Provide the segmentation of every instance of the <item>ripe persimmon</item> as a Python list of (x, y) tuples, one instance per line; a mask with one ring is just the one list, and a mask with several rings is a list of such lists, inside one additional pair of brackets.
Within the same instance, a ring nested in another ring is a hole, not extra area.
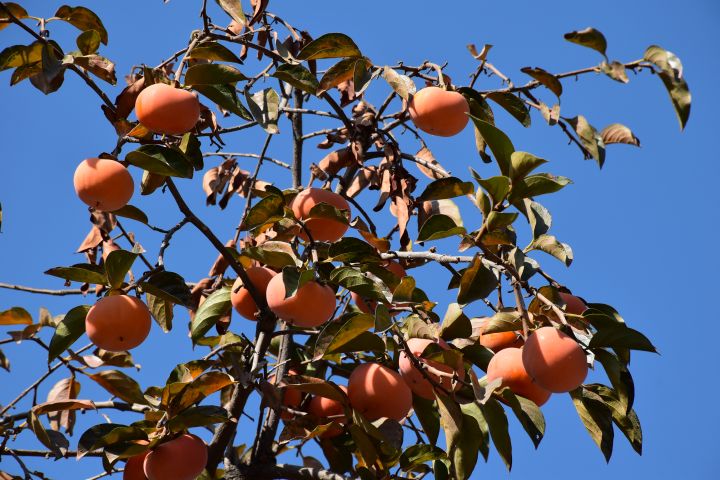
[(149, 452), (144, 463), (144, 472), (149, 480), (195, 480), (204, 470), (208, 459), (207, 446), (199, 437), (191, 434), (184, 434), (174, 439), (159, 445)]
[(584, 301), (578, 297), (568, 293), (563, 292), (559, 292), (560, 296), (566, 305), (566, 312), (571, 314), (580, 315), (588, 308)]
[(439, 87), (431, 86), (419, 90), (412, 98), (409, 104), (409, 113), (414, 124), (420, 129), (430, 134), (446, 137), (452, 136), (461, 132), (467, 124), (469, 119), (469, 106), (463, 95), (454, 91), (448, 91)]
[[(308, 218), (311, 210), (314, 206), (323, 203), (330, 205), (341, 211), (346, 211), (350, 214), (350, 207), (347, 201), (340, 195), (328, 190), (317, 188), (309, 188), (300, 192), (292, 201), (290, 206), (296, 218), (300, 220), (304, 220), (305, 227), (310, 233), (313, 240), (317, 241), (334, 242), (340, 239), (348, 229), (348, 225), (332, 218)], [(304, 229), (298, 235), (304, 240), (309, 240)]]
[(537, 384), (550, 391), (555, 393), (571, 391), (580, 386), (587, 376), (588, 368), (585, 352), (573, 338), (557, 329), (552, 327), (542, 327), (533, 332), (527, 339), (523, 349), (522, 358), (525, 369)]
[(520, 395), (528, 399), (541, 406), (547, 402), (551, 395), (551, 392), (545, 389), (533, 381), (524, 366), (523, 361), (523, 352), (521, 348), (506, 348), (496, 353), (489, 362), (487, 372), (487, 379), (489, 382), (502, 377), (502, 385), (511, 389), (515, 394)]
[[(303, 393), (299, 390), (290, 386), (285, 385), (280, 387), (282, 398), (282, 405), (291, 409), (298, 410), (302, 402)], [(283, 421), (289, 421), (294, 417), (293, 413), (286, 410), (282, 410), (280, 416)], [(267, 378), (270, 383), (275, 383), (275, 375), (271, 375)], [(287, 373), (287, 375), (298, 375), (297, 371), (290, 369)]]
[(143, 89), (138, 96), (135, 103), (135, 109), (137, 117), (141, 124), (153, 132), (160, 134), (181, 135), (191, 130), (200, 118), (200, 105), (197, 97), (192, 92), (161, 83), (156, 83)]
[[(256, 315), (258, 308), (256, 303), (251, 296), (249, 292), (243, 285), (242, 279), (239, 276), (232, 286), (231, 302), (236, 311), (245, 318), (251, 320), (256, 320)], [(277, 273), (265, 267), (257, 266), (246, 269), (246, 273), (259, 295), (265, 295), (270, 281)]]
[(149, 452), (146, 452), (141, 454), (134, 456), (128, 459), (125, 466), (123, 474), (123, 480), (147, 480), (144, 470), (144, 463), (145, 459)]
[(368, 420), (373, 421), (384, 417), (399, 421), (403, 420), (408, 414), (412, 408), (412, 392), (398, 372), (376, 363), (365, 363), (355, 368), (349, 378), (348, 387), (348, 395), (352, 408), (363, 414)]
[(75, 170), (73, 180), (75, 190), (80, 200), (89, 206), (102, 211), (112, 211), (117, 210), (127, 205), (133, 194), (134, 188), (134, 181), (127, 169), (120, 163), (114, 160), (95, 158), (89, 158), (81, 162)]
[(281, 319), (298, 327), (305, 328), (317, 327), (330, 319), (335, 310), (336, 303), (335, 294), (332, 288), (312, 280), (308, 281), (297, 290), (293, 296), (285, 298), (286, 292), (283, 275), (275, 275), (268, 284), (266, 292), (266, 297), (269, 308)]
[(482, 319), (479, 323), (479, 333), (478, 342), (483, 346), (490, 349), (496, 353), (505, 348), (518, 348), (522, 346), (524, 342), (522, 338), (519, 334), (521, 332), (510, 332), (484, 333), (484, 327), (487, 323), (489, 319)]
[[(435, 385), (427, 378), (431, 378), (433, 382), (440, 385), (448, 392), (453, 390), (452, 380), (452, 376), (441, 376), (426, 369), (427, 377), (416, 367), (408, 356), (404, 350), (400, 352), (399, 361), (399, 367), (400, 373), (403, 379), (414, 393), (423, 398), (431, 400), (435, 400)], [(426, 348), (432, 343), (438, 343), (444, 350), (449, 348), (446, 342), (441, 339), (435, 341), (428, 339), (412, 338), (407, 341), (407, 345), (420, 362), (434, 369), (444, 373), (452, 375), (454, 371), (460, 380), (464, 379), (465, 373), (462, 361), (460, 359), (454, 368), (437, 361), (423, 359), (422, 355)], [(455, 389), (461, 387), (460, 383), (456, 383)], [(439, 393), (444, 393), (441, 389)]]
[(85, 322), (86, 332), (93, 344), (105, 350), (113, 352), (125, 351), (139, 346), (148, 336), (151, 326), (151, 315), (147, 306), (138, 298), (126, 295), (112, 295), (100, 299), (88, 311)]
[[(320, 438), (333, 438), (339, 435), (343, 432), (342, 426), (346, 420), (344, 416), (345, 410), (341, 401), (320, 396), (314, 396), (310, 401), (307, 408), (307, 412), (318, 418), (321, 424), (326, 424), (332, 422), (333, 425), (320, 435)], [(339, 388), (347, 394), (347, 388), (339, 384)], [(327, 417), (335, 417), (342, 415), (344, 417), (331, 419)]]

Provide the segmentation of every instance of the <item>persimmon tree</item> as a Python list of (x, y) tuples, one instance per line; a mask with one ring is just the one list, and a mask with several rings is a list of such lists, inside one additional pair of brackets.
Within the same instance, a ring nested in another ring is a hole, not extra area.
[[(10, 85), (27, 80), (46, 95), (60, 90), (66, 75), (78, 75), (96, 98), (118, 141), (92, 159), (78, 158), (74, 182), (79, 199), (90, 207), (90, 231), (80, 247), (85, 263), (52, 268), (44, 273), (66, 282), (59, 291), (1, 283), (1, 287), (49, 295), (81, 295), (85, 298), (63, 316), (33, 318), (23, 306), (0, 311), (0, 325), (20, 326), (0, 342), (4, 392), (17, 385), (17, 394), (0, 407), (0, 456), (17, 461), (3, 463), (0, 479), (45, 478), (43, 473), (27, 466), (24, 457), (102, 459), (103, 477), (124, 470), (125, 479), (260, 478), (468, 478), (492, 444), (510, 469), (512, 461), (508, 419), (515, 416), (537, 448), (546, 427), (540, 406), (554, 393), (569, 393), (581, 420), (607, 460), (611, 455), (615, 428), (641, 453), (642, 437), (629, 365), (632, 351), (656, 351), (648, 338), (627, 324), (615, 308), (567, 288), (573, 281), (551, 277), (539, 261), (573, 262), (572, 248), (550, 233), (552, 217), (541, 201), (571, 183), (550, 162), (517, 148), (501, 128), (502, 121), (547, 122), (585, 158), (603, 166), (609, 144), (640, 145), (632, 130), (618, 122), (597, 130), (585, 116), (560, 109), (565, 80), (592, 74), (627, 84), (632, 74), (660, 76), (683, 129), (690, 112), (690, 96), (679, 58), (659, 46), (651, 46), (635, 61), (611, 60), (604, 35), (593, 27), (565, 34), (568, 41), (593, 50), (597, 64), (558, 74), (536, 66), (521, 69), (525, 79), (516, 84), (493, 62), (490, 47), (467, 46), (478, 65), (466, 78), (439, 63), (376, 65), (349, 36), (341, 33), (310, 34), (268, 10), (268, 0), (254, 0), (244, 7), (239, 0), (198, 1), (198, 29), (159, 65), (136, 65), (118, 88), (114, 63), (102, 54), (110, 38), (99, 15), (84, 7), (61, 6), (55, 13), (0, 1), (0, 29), (20, 28), (29, 36), (26, 44), (7, 46), (0, 54), (0, 71), (11, 70)], [(184, 346), (198, 358), (180, 365), (167, 365), (168, 376), (143, 389), (126, 368), (135, 364), (128, 350), (173, 328), (185, 328), (185, 311), (189, 312), (189, 338)], [(207, 278), (185, 278), (182, 264), (166, 264), (165, 256), (177, 231), (196, 228), (207, 242), (195, 248), (218, 252)], [(427, 135), (453, 136), (470, 123), (476, 144), (466, 146), (468, 154), (480, 156), (465, 175), (449, 173), (425, 145)], [(202, 220), (204, 208), (225, 209), (230, 202), (245, 202), (232, 239), (221, 238)], [(439, 305), (414, 274), (434, 263), (445, 268), (447, 289), (456, 292), (456, 303)], [(36, 345), (47, 353), (37, 364), (38, 378), (27, 385), (9, 370), (14, 350)], [(148, 216), (130, 202), (140, 194), (175, 205), (183, 218), (175, 225)], [(115, 410), (138, 416), (131, 424), (101, 423), (73, 433), (78, 411)], [(224, 147), (234, 132), (253, 129), (262, 148), (257, 152), (227, 152)], [(237, 434), (250, 396), (261, 399), (251, 438)], [(61, 21), (79, 29), (76, 45), (60, 45), (50, 33)], [(177, 186), (189, 182), (206, 193), (208, 205), (190, 205)], [(89, 400), (80, 394), (83, 383), (95, 383), (111, 394), (112, 401)], [(284, 159), (268, 157), (269, 144), (280, 134), (292, 138)], [(38, 450), (15, 448), (16, 437), (29, 429), (37, 438)], [(55, 370), (68, 373), (42, 399), (36, 394)], [(285, 183), (267, 181), (266, 167), (286, 169)], [(160, 246), (142, 242), (147, 228), (164, 234)], [(308, 443), (321, 446), (324, 463), (303, 453)], [(306, 132), (303, 119), (317, 116), (325, 128)], [(254, 339), (237, 333), (242, 322), (255, 322)], [(278, 455), (296, 452), (299, 465), (277, 463)], [(255, 169), (246, 172), (237, 161), (242, 156), (256, 159)], [(394, 219), (390, 231), (379, 231), (379, 215)], [(380, 92), (383, 103), (373, 106), (365, 97), (368, 91)], [(589, 367), (605, 383), (585, 383)], [(484, 317), (469, 314), (468, 305), (487, 312)], [(207, 444), (190, 432), (209, 431)], [(308, 146), (324, 150), (323, 156), (307, 152)]]

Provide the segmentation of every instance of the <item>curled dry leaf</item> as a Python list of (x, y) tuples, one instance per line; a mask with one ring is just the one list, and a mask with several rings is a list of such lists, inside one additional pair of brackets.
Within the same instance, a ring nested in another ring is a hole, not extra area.
[[(73, 377), (68, 377), (57, 382), (48, 393), (47, 402), (67, 401), (77, 399), (81, 388), (80, 383)], [(48, 412), (48, 417), (51, 429), (57, 431), (63, 428), (71, 436), (75, 422), (75, 412), (71, 410)]]
[[(227, 261), (223, 255), (219, 254), (215, 261), (208, 273), (209, 277), (223, 276), (229, 265)], [(224, 246), (230, 249), (235, 249), (236, 245), (235, 240), (230, 239)]]
[(103, 242), (103, 238), (102, 233), (99, 228), (94, 224), (86, 237), (76, 251), (77, 253), (81, 253), (91, 249), (95, 248)]
[(380, 177), (376, 166), (364, 166), (358, 172), (351, 183), (346, 192), (346, 196), (353, 198), (366, 188), (377, 189), (380, 181)]
[(357, 97), (355, 92), (354, 83), (352, 79), (341, 82), (341, 83), (337, 85), (337, 89), (340, 93), (340, 104), (342, 108), (352, 103)]
[(606, 144), (620, 143), (634, 145), (640, 147), (640, 141), (627, 126), (617, 123), (613, 124), (609, 125), (602, 130), (600, 134), (604, 143)]
[(117, 226), (117, 220), (115, 215), (111, 213), (94, 210), (91, 214), (91, 222), (99, 228), (101, 232), (107, 235)]
[[(419, 170), (426, 176), (431, 179), (438, 179), (446, 177), (450, 175), (439, 163), (435, 158), (431, 151), (427, 147), (423, 147), (416, 153), (415, 157), (420, 159), (433, 166), (434, 170), (417, 162), (416, 164)], [(445, 172), (443, 174), (439, 172)]]
[(144, 77), (140, 77), (139, 79), (135, 80), (126, 87), (115, 99), (116, 113), (118, 118), (127, 118), (133, 110), (134, 108), (137, 97), (144, 87), (145, 81)]
[(349, 148), (343, 148), (332, 152), (327, 155), (319, 162), (318, 167), (327, 174), (332, 175), (336, 175), (341, 169), (351, 166), (355, 161), (355, 157)]

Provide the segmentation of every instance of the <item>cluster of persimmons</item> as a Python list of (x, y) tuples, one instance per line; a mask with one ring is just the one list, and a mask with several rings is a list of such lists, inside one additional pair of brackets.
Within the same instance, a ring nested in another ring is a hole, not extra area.
[[(413, 395), (434, 400), (436, 393), (448, 393), (458, 388), (465, 379), (465, 367), (462, 361), (452, 366), (422, 357), (431, 343), (443, 350), (451, 347), (441, 339), (411, 338), (404, 341), (399, 360), (399, 372), (378, 363), (360, 364), (350, 374), (347, 386), (340, 387), (347, 397), (347, 403), (320, 396), (309, 397), (286, 383), (282, 388), (283, 420), (291, 420), (301, 408), (328, 427), (322, 435), (328, 437), (342, 434), (348, 406), (372, 420), (387, 418), (403, 421), (412, 409)], [(585, 379), (588, 369), (584, 350), (574, 339), (554, 327), (546, 326), (534, 330), (525, 340), (520, 331), (480, 334), (479, 343), (495, 352), (487, 370), (487, 381), (502, 379), (502, 385), (540, 405), (544, 404), (553, 392), (566, 392), (577, 388)], [(264, 295), (269, 309), (280, 319), (297, 328), (316, 328), (330, 321), (336, 309), (335, 289), (316, 280), (307, 281), (291, 296), (287, 296), (283, 275), (268, 267), (256, 264), (245, 271), (257, 294)], [(151, 319), (148, 307), (138, 298), (111, 291), (90, 309), (86, 318), (86, 332), (94, 344), (108, 351), (124, 351), (139, 346), (150, 333)], [(207, 459), (206, 445), (198, 437), (185, 433), (159, 445), (147, 453), (129, 459), (123, 477), (127, 480), (191, 480), (201, 473)], [(179, 135), (191, 130), (199, 119), (200, 107), (196, 96), (186, 90), (160, 83), (144, 88), (137, 98), (135, 109), (139, 121), (152, 132), (165, 135)], [(112, 211), (125, 206), (133, 194), (134, 186), (132, 176), (121, 163), (111, 159), (92, 158), (82, 162), (75, 171), (74, 186), (80, 199), (95, 210)], [(460, 132), (468, 122), (468, 105), (462, 94), (437, 87), (426, 87), (415, 93), (408, 106), (411, 118), (419, 129), (434, 135), (451, 136)], [(344, 197), (326, 189), (308, 188), (295, 195), (289, 207), (303, 227), (297, 235), (304, 241), (336, 242), (347, 232), (348, 224), (333, 218), (310, 216), (312, 207), (324, 203), (349, 214), (350, 206)], [(231, 303), (238, 314), (249, 320), (258, 319), (259, 307), (239, 277), (232, 286)], [(580, 314), (586, 307), (582, 300), (564, 292), (563, 297), (568, 313)], [(378, 303), (352, 293), (352, 298), (359, 311), (373, 314)], [(406, 275), (403, 265), (389, 260), (385, 267), (399, 279)], [(290, 376), (299, 373), (291, 369)]]

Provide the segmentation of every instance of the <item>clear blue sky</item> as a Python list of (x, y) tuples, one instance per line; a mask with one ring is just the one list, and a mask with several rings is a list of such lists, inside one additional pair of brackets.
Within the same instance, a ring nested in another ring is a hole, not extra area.
[[(714, 143), (720, 61), (711, 39), (720, 24), (720, 4), (711, 0), (684, 2), (607, 0), (598, 5), (559, 0), (549, 5), (527, 0), (512, 3), (463, 1), (449, 2), (407, 1), (358, 3), (322, 1), (305, 2), (273, 0), (270, 9), (315, 34), (346, 31), (376, 64), (449, 61), (448, 72), (459, 85), (475, 66), (464, 45), (492, 43), (491, 61), (518, 82), (527, 80), (518, 69), (534, 65), (557, 72), (593, 65), (601, 60), (597, 53), (563, 41), (562, 33), (592, 25), (606, 34), (610, 58), (626, 61), (639, 58), (647, 45), (657, 43), (681, 57), (693, 96), (692, 114), (686, 131), (682, 134), (660, 80), (648, 74), (632, 76), (630, 85), (621, 85), (599, 75), (566, 82), (562, 103), (564, 116), (585, 115), (597, 128), (617, 121), (630, 126), (642, 142), (642, 149), (610, 145), (605, 169), (583, 160), (558, 129), (547, 127), (537, 115), (530, 130), (496, 109), (499, 126), (509, 133), (517, 148), (551, 160), (546, 170), (572, 178), (576, 183), (543, 201), (554, 216), (553, 233), (573, 246), (576, 261), (568, 271), (548, 256), (537, 257), (564, 283), (589, 300), (613, 304), (631, 325), (647, 333), (662, 355), (635, 354), (631, 367), (637, 387), (636, 409), (644, 426), (644, 456), (637, 456), (618, 431), (614, 455), (608, 466), (584, 429), (568, 396), (556, 395), (543, 409), (549, 426), (538, 452), (514, 422), (514, 469), (509, 475), (495, 451), (487, 464), (479, 464), (473, 478), (632, 478), (716, 478), (720, 471), (716, 434), (720, 417), (714, 403), (719, 394), (712, 325), (717, 322), (715, 273), (720, 265), (709, 244), (718, 235), (717, 188), (720, 160)], [(62, 288), (62, 281), (42, 275), (47, 268), (82, 261), (74, 252), (89, 228), (86, 210), (72, 192), (72, 173), (79, 160), (113, 148), (116, 136), (99, 109), (98, 99), (71, 73), (61, 91), (46, 97), (26, 83), (9, 88), (10, 73), (0, 73), (0, 196), (4, 217), (0, 246), (0, 281), (49, 288)], [(83, 1), (103, 18), (111, 40), (101, 51), (116, 63), (120, 79), (136, 63), (156, 64), (185, 44), (190, 30), (198, 26), (199, 1), (128, 0), (121, 2)], [(173, 365), (194, 358), (185, 329), (186, 315), (178, 310), (173, 333), (164, 335), (154, 326), (151, 341), (133, 352), (143, 387), (162, 383)], [(0, 370), (0, 404), (6, 403), (27, 383), (43, 372), (45, 354), (32, 344), (2, 346), (12, 365), (12, 374)], [(192, 280), (204, 276), (215, 255), (189, 227), (176, 237), (167, 258), (168, 265)], [(465, 177), (468, 164), (488, 176), (495, 173), (479, 162), (469, 128), (455, 139), (431, 139), (430, 145), (442, 165)], [(194, 209), (225, 239), (230, 237), (242, 209), (242, 201), (235, 198), (224, 213), (205, 205), (199, 182), (182, 181), (182, 189)], [(42, 305), (57, 315), (82, 302), (79, 298), (44, 298), (0, 289), (0, 310), (21, 304), (35, 315)], [(102, 470), (98, 460), (43, 462), (42, 467), (52, 478), (86, 478)], [(169, 227), (181, 218), (168, 195), (133, 200), (158, 225)], [(228, 150), (258, 151), (263, 137), (258, 130), (229, 138)], [(50, 17), (61, 1), (22, 1), (32, 15)], [(139, 225), (125, 222), (153, 255), (161, 238)], [(0, 32), (0, 46), (29, 42), (27, 34), (12, 26)], [(51, 23), (52, 37), (71, 50), (76, 30)], [(442, 302), (452, 301), (442, 288), (434, 289), (430, 273), (413, 272), (423, 286)], [(275, 140), (269, 155), (288, 160), (290, 153), (286, 140)], [(84, 427), (104, 421), (100, 415), (88, 412), (79, 422), (73, 446)], [(84, 381), (81, 398), (107, 399), (107, 394)], [(288, 175), (271, 165), (266, 168), (272, 179), (287, 186)], [(41, 446), (26, 432), (18, 444), (30, 449)], [(318, 161), (323, 154), (310, 145), (306, 159)], [(387, 94), (386, 86), (378, 82), (372, 101)], [(233, 326), (249, 334), (252, 328), (237, 318)], [(0, 470), (16, 468), (11, 459), (4, 458)], [(113, 98), (122, 87), (103, 86)], [(240, 123), (237, 119), (221, 119), (224, 127)], [(212, 15), (218, 23), (226, 22), (219, 10)], [(256, 403), (249, 404), (248, 413), (256, 415)], [(494, 80), (482, 80), (481, 87), (494, 85)], [(52, 382), (39, 392), (43, 399)], [(108, 412), (116, 422), (125, 417)], [(254, 431), (247, 422), (240, 431)], [(289, 133), (286, 120), (280, 128)]]

